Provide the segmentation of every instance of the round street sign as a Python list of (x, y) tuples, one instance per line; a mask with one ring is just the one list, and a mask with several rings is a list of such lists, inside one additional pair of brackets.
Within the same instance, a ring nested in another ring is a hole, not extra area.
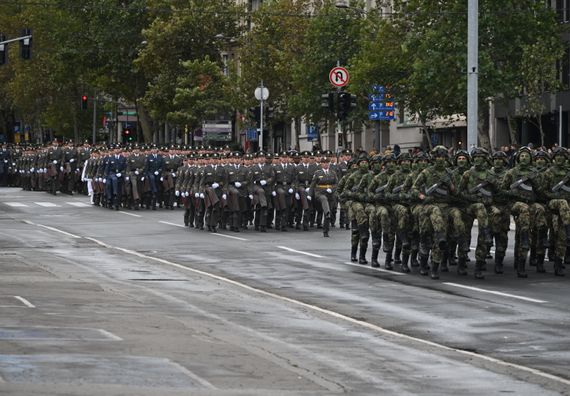
[(254, 93), (257, 100), (267, 100), (269, 96), (269, 91), (266, 87), (260, 88), (262, 87), (257, 87), (259, 88), (256, 88)]
[(346, 68), (337, 66), (332, 69), (331, 70), (329, 74), (329, 79), (332, 85), (336, 87), (342, 87), (347, 85), (349, 81), (349, 74)]

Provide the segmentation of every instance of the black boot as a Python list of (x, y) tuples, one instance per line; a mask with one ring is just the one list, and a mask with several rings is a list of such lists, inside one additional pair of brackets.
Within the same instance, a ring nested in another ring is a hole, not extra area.
[(378, 261), (378, 257), (380, 248), (381, 247), (373, 243), (372, 249), (371, 266), (375, 268), (381, 267)]
[(394, 264), (400, 265), (402, 263), (401, 256), (402, 247), (397, 244), (396, 245), (394, 253)]
[(466, 262), (466, 258), (465, 256), (461, 256), (458, 258), (457, 273), (459, 275), (467, 275)]
[(484, 279), (483, 268), (485, 264), (485, 262), (483, 261), (477, 260), (475, 266), (474, 277), (477, 279)]
[(527, 278), (528, 275), (527, 274), (525, 270), (526, 260), (526, 255), (522, 255), (524, 256), (518, 258), (517, 263), (517, 276), (520, 278)]
[(440, 268), (440, 272), (449, 272), (448, 264), (449, 250), (447, 250), (443, 252), (441, 265)]
[(554, 274), (557, 276), (564, 276), (562, 261), (563, 260), (559, 257), (555, 257), (554, 264)]
[(392, 252), (390, 251), (386, 252), (384, 253), (386, 253), (385, 262), (385, 269), (388, 270), (393, 270), (393, 263)]
[(545, 258), (544, 255), (540, 255), (536, 257), (536, 269), (537, 273), (545, 273), (546, 271), (544, 266), (544, 262)]
[(401, 271), (404, 273), (409, 273), (410, 271), (410, 267), (409, 269), (408, 262), (410, 257), (409, 253), (405, 253), (405, 251), (402, 255)]
[(361, 239), (360, 248), (360, 253), (358, 263), (363, 265), (367, 265), (368, 263), (365, 256), (366, 256), (367, 246), (368, 248), (367, 240), (365, 244)]
[(354, 245), (354, 243), (351, 247), (351, 262), (357, 262), (358, 260), (357, 258), (358, 244)]
[(430, 275), (431, 279), (435, 280), (439, 279), (439, 270), (440, 264), (436, 262), (432, 262)]
[(413, 250), (411, 251), (410, 262), (410, 266), (413, 267), (418, 267), (419, 265), (419, 263), (417, 259), (418, 254), (418, 250)]
[(419, 263), (420, 269), (420, 274), (423, 276), (427, 276), (429, 273), (428, 260), (428, 256), (426, 255), (420, 255), (420, 259)]
[(565, 227), (566, 241), (566, 246), (567, 248), (570, 247), (570, 225), (566, 225)]
[(503, 266), (504, 255), (499, 255), (497, 252), (495, 255), (495, 268), (494, 270), (496, 274), (502, 274), (504, 273)]
[(326, 215), (328, 216), (325, 216), (323, 228), (323, 236), (325, 237), (329, 237), (329, 229), (331, 220), (330, 215)]

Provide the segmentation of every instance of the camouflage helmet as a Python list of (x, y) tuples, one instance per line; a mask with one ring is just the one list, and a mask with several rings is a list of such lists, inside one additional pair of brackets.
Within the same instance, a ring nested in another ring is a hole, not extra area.
[(356, 163), (357, 165), (364, 161), (369, 162), (370, 160), (368, 156), (366, 155), (362, 155), (357, 158)]
[(556, 156), (561, 155), (568, 159), (570, 155), (569, 154), (568, 150), (566, 148), (557, 146), (552, 149), (552, 158), (554, 159)]
[(375, 154), (370, 160), (371, 163), (380, 163), (382, 160), (382, 155), (380, 154)]
[(429, 155), (425, 152), (421, 151), (414, 155), (413, 160), (415, 162), (422, 160), (430, 161), (431, 159)]
[(382, 157), (382, 161), (385, 162), (392, 162), (396, 161), (396, 156), (394, 154), (390, 153), (391, 154), (387, 154)]
[(525, 152), (529, 154), (532, 162), (533, 156), (532, 151), (529, 147), (525, 146), (524, 146), (520, 148), (516, 154), (515, 158), (515, 162), (519, 163), (519, 158), (521, 154)]
[(433, 158), (442, 157), (449, 159), (449, 154), (448, 150), (445, 146), (441, 145), (437, 145), (439, 146), (435, 146), (431, 151), (431, 154)]
[(409, 153), (401, 153), (397, 158), (397, 162), (400, 163), (403, 161), (411, 161), (412, 159)]
[(508, 156), (505, 152), (501, 151), (496, 151), (491, 155), (492, 159), (501, 159), (505, 162), (508, 162)]
[(471, 157), (469, 153), (467, 151), (463, 150), (459, 150), (455, 153), (454, 158), (454, 164), (457, 165), (457, 161), (459, 157), (463, 156), (466, 157), (468, 162), (470, 163), (471, 161)]
[(545, 158), (549, 163), (551, 159), (549, 154), (545, 151), (540, 149), (533, 153), (533, 157), (536, 161), (537, 158)]

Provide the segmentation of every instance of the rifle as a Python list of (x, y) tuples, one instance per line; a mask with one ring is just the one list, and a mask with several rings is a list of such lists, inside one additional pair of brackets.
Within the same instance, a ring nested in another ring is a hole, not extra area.
[(560, 191), (561, 190), (567, 193), (570, 193), (570, 187), (569, 187), (565, 184), (570, 180), (570, 176), (566, 176), (566, 177), (553, 187), (551, 190), (554, 193), (559, 193)]
[(488, 198), (492, 198), (493, 195), (492, 192), (484, 188), (491, 182), (487, 181), (485, 181), (480, 183), (476, 186), (469, 190), (470, 195), (471, 194), (479, 194), (483, 196)]
[(395, 194), (399, 194), (402, 190), (404, 186), (403, 184), (398, 186), (397, 186), (393, 189), (392, 193)]
[(428, 188), (426, 189), (425, 194), (427, 196), (431, 196), (434, 192), (442, 196), (446, 196), (448, 195), (448, 191), (446, 189), (442, 189), (441, 186), (445, 184), (444, 183), (443, 181), (439, 181)]
[(537, 176), (539, 174), (536, 172), (532, 172), (527, 175), (517, 180), (509, 186), (510, 190), (515, 190), (519, 188), (519, 187), (523, 190), (525, 191), (532, 192), (534, 188), (530, 185), (526, 184), (526, 182), (531, 180)]

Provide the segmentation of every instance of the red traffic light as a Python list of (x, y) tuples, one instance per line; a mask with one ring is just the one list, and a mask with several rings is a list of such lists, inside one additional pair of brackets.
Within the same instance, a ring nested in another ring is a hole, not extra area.
[(82, 95), (81, 100), (81, 106), (82, 110), (87, 110), (88, 106), (88, 99), (87, 95)]

